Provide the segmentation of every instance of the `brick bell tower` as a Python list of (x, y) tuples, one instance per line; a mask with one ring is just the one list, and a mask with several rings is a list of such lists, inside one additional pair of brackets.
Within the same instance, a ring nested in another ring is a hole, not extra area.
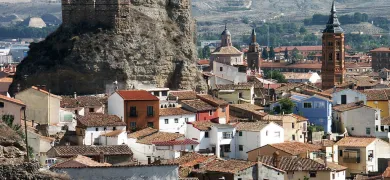
[(322, 67), (321, 71), (322, 77), (322, 89), (325, 90), (344, 83), (346, 71), (345, 66), (345, 61), (344, 38), (344, 30), (340, 27), (340, 23), (336, 14), (335, 0), (333, 1), (331, 13), (328, 22), (324, 31), (323, 30), (322, 43)]

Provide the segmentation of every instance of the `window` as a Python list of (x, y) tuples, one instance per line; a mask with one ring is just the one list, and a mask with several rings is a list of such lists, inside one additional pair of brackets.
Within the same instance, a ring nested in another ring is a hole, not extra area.
[(294, 142), (295, 138), (295, 135), (292, 135), (292, 139)]
[(239, 92), (239, 98), (243, 98), (243, 93), (241, 92)]
[(312, 177), (316, 177), (316, 172), (314, 170), (313, 172), (309, 172), (311, 178)]
[(95, 131), (98, 131), (99, 128), (95, 128)]
[(242, 136), (242, 131), (239, 131), (239, 136)]
[(375, 120), (378, 120), (379, 118), (378, 114), (375, 114)]
[(336, 53), (336, 60), (340, 60), (340, 53)]
[(312, 108), (312, 103), (310, 102), (304, 102), (303, 107), (304, 108)]
[(335, 174), (333, 172), (332, 177), (332, 179), (335, 179)]
[(325, 108), (325, 102), (318, 101), (320, 102), (315, 102), (314, 104), (314, 108)]
[(113, 131), (117, 130), (116, 129), (116, 127), (113, 127)]
[(205, 138), (209, 138), (209, 132), (205, 132)]
[(154, 116), (153, 106), (147, 106), (147, 116)]
[(189, 118), (185, 118), (185, 122), (188, 122), (189, 120)]
[(295, 128), (295, 124), (293, 122), (292, 124), (292, 128), (294, 129)]
[(222, 112), (226, 112), (226, 108), (224, 107), (222, 107)]
[(243, 151), (243, 145), (239, 145), (239, 151)]
[(154, 128), (154, 123), (152, 122), (148, 122), (147, 125), (149, 127)]
[(169, 120), (168, 119), (164, 119), (165, 124), (169, 124)]
[(374, 156), (373, 150), (368, 150), (368, 160), (371, 161), (373, 161), (371, 160), (375, 157)]
[(370, 128), (366, 128), (366, 135), (370, 135), (371, 133), (371, 132)]
[(376, 131), (379, 131), (379, 128), (377, 124), (376, 127)]
[(381, 126), (380, 128), (383, 133), (384, 131), (384, 126)]
[(351, 130), (354, 131), (354, 127), (351, 127)]
[(268, 131), (266, 131), (266, 136), (268, 136)]
[(4, 108), (4, 102), (0, 102), (0, 108)]
[(178, 121), (178, 118), (175, 118), (174, 121), (176, 123), (178, 123), (179, 119)]
[(153, 94), (155, 96), (159, 96), (159, 91), (154, 91)]
[(130, 122), (130, 127), (135, 128), (136, 126), (136, 122)]
[(275, 137), (278, 137), (279, 139), (280, 135), (280, 132), (278, 131), (279, 132), (275, 132)]
[(211, 109), (209, 112), (210, 117), (211, 116), (213, 115), (213, 111)]
[(232, 139), (232, 132), (223, 132), (223, 139)]
[(94, 112), (94, 108), (89, 108), (89, 112)]
[(78, 110), (75, 110), (75, 115), (78, 115)]
[(223, 71), (223, 67), (220, 67), (220, 71)]
[(129, 116), (132, 117), (137, 117), (137, 111), (135, 106), (131, 106), (133, 107), (130, 107), (130, 112)]
[(339, 156), (342, 157), (343, 155), (343, 151), (341, 150), (339, 150)]

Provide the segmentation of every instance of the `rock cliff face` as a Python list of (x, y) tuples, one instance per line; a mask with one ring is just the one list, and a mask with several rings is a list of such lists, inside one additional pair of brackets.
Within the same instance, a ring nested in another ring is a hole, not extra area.
[(56, 179), (70, 179), (66, 175), (60, 174), (50, 173), (49, 171), (39, 172), (39, 162), (24, 162), (24, 158), (26, 154), (26, 147), (22, 138), (14, 131), (5, 124), (0, 121), (0, 179), (43, 179), (47, 180)]
[(28, 55), (18, 67), (15, 79), (10, 88), (11, 94), (16, 91), (32, 85), (45, 85), (55, 94), (71, 94), (76, 91), (80, 94), (99, 93), (105, 92), (105, 87), (117, 80), (125, 88), (136, 88), (140, 84), (147, 84), (174, 89), (194, 89), (205, 90), (206, 86), (195, 66), (195, 60), (196, 52), (193, 38), (195, 29), (190, 10), (189, 0), (131, 0), (131, 4), (125, 14), (120, 16), (125, 18), (126, 24), (117, 24), (115, 28), (106, 28), (95, 25), (91, 26), (88, 22), (72, 25), (64, 24), (55, 32), (39, 43), (32, 44)]

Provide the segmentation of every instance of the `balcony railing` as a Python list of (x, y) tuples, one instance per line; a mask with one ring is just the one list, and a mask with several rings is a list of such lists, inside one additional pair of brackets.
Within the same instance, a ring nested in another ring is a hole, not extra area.
[(347, 157), (344, 157), (343, 160), (344, 163), (360, 163), (360, 157), (351, 158)]

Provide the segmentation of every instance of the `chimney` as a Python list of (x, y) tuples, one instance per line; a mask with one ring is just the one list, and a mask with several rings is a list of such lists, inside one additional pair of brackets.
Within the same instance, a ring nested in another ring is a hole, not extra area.
[(104, 163), (105, 159), (104, 161), (104, 154), (101, 150), (101, 152), (99, 152), (99, 161), (100, 163)]
[(74, 92), (74, 99), (77, 99), (77, 94), (78, 93)]
[(275, 168), (279, 168), (280, 158), (278, 150), (277, 152), (276, 150), (273, 154), (273, 165)]

